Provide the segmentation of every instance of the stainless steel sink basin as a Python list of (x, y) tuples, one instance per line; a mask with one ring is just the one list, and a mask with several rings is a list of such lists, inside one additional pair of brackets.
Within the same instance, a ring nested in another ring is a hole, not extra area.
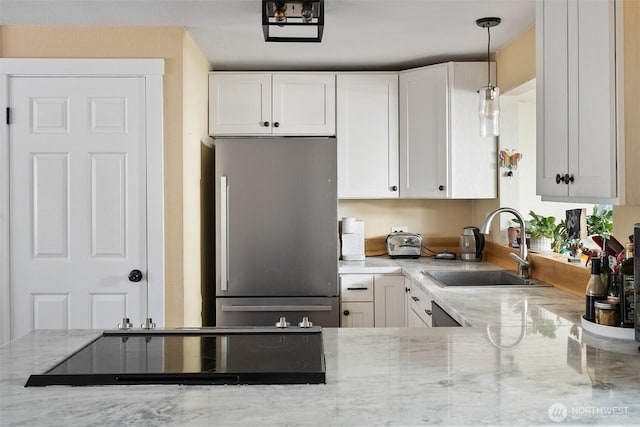
[(520, 278), (504, 270), (477, 270), (479, 271), (465, 270), (429, 271), (423, 270), (422, 273), (436, 279), (442, 286), (549, 286), (538, 281)]

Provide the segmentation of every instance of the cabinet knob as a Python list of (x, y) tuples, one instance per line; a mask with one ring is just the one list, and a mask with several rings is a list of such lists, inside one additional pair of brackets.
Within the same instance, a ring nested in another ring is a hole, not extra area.
[(343, 315), (348, 316), (350, 314), (349, 310), (344, 310), (343, 313)]
[(430, 316), (432, 315), (432, 311), (430, 310), (425, 309), (425, 313)]
[(414, 296), (411, 297), (413, 300), (414, 301), (418, 302), (420, 299), (418, 297)]
[(398, 190), (398, 187), (394, 185), (394, 186), (391, 187), (391, 191), (395, 191), (394, 192)]
[(264, 127), (269, 127), (270, 124), (269, 121), (266, 121), (263, 123)]
[(569, 185), (569, 183), (574, 182), (574, 176), (567, 173), (563, 176), (557, 173), (555, 178), (556, 184), (560, 184), (561, 182), (566, 184)]
[(406, 287), (405, 286), (405, 291), (406, 293), (410, 292), (410, 288)]
[(275, 122), (274, 121), (273, 126), (277, 128), (278, 126), (279, 128), (279, 122)]
[(438, 188), (439, 191), (443, 191), (445, 190), (445, 186), (444, 185), (440, 185)]

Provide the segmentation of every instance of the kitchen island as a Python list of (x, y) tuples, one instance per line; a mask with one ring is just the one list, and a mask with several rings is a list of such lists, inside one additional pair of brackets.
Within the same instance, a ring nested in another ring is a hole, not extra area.
[[(417, 329), (401, 328), (358, 329), (327, 328), (323, 330), (326, 362), (326, 385), (204, 386), (148, 385), (78, 387), (22, 387), (30, 374), (43, 372), (97, 336), (100, 331), (36, 331), (0, 347), (0, 425), (93, 425), (122, 426), (185, 425), (192, 426), (233, 425), (392, 425), (447, 424), (459, 425), (588, 424), (637, 424), (640, 417), (640, 355), (637, 342), (599, 338), (582, 329), (579, 322), (583, 300), (550, 287), (489, 289), (464, 288), (452, 289), (442, 288), (420, 275), (425, 262), (402, 261), (400, 265), (404, 274), (427, 290), (470, 327)], [(437, 268), (439, 264), (428, 263), (430, 268)]]

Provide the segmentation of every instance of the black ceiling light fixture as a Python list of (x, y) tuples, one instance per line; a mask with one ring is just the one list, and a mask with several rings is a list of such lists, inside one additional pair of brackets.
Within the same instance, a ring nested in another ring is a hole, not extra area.
[(324, 19), (324, 0), (298, 1), (283, 0), (285, 1), (262, 0), (262, 23), (265, 41), (268, 42), (321, 42), (323, 33)]
[(499, 115), (500, 111), (499, 100), (499, 88), (491, 84), (490, 41), (491, 41), (490, 28), (497, 26), (501, 23), (501, 18), (495, 17), (484, 17), (476, 20), (476, 24), (482, 28), (486, 28), (488, 33), (487, 57), (488, 80), (487, 85), (478, 90), (479, 98), (480, 136), (499, 136)]

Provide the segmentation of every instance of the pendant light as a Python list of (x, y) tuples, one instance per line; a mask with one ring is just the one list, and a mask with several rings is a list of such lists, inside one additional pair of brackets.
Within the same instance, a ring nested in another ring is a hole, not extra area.
[(499, 136), (499, 116), (500, 112), (499, 99), (499, 88), (491, 84), (490, 42), (490, 28), (500, 24), (501, 19), (496, 17), (486, 17), (475, 20), (478, 27), (487, 28), (488, 37), (487, 52), (487, 64), (488, 80), (487, 85), (478, 90), (479, 99), (480, 136)]

